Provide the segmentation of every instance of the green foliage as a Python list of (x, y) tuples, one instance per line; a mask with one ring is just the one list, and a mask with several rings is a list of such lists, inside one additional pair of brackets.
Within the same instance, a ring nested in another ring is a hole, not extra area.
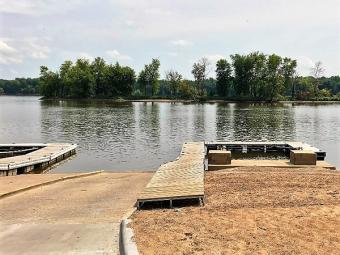
[(170, 70), (166, 72), (166, 79), (168, 87), (170, 92), (170, 96), (177, 96), (178, 94), (179, 87), (182, 81), (182, 75), (180, 75), (177, 71), (171, 70)]
[(205, 82), (207, 78), (208, 72), (208, 68), (210, 64), (207, 58), (203, 57), (205, 58), (202, 58), (197, 62), (193, 64), (192, 71), (193, 76), (194, 76), (196, 88), (200, 96), (204, 96), (206, 92)]
[(313, 93), (314, 88), (313, 83), (313, 78), (311, 77), (297, 77), (294, 82), (294, 88), (295, 92), (294, 99), (303, 100), (310, 100), (312, 99), (314, 94)]
[(331, 97), (332, 95), (331, 91), (325, 88), (320, 90), (319, 91), (319, 95), (322, 97)]
[(295, 72), (296, 65), (296, 61), (288, 58), (283, 58), (275, 54), (269, 55), (264, 55), (263, 53), (256, 52), (246, 55), (238, 55), (240, 54), (231, 55), (233, 70), (234, 68), (234, 89), (237, 97), (248, 97), (257, 100), (271, 100), (269, 101), (278, 100), (282, 96), (285, 91), (292, 88), (292, 83)]
[[(151, 63), (144, 66), (144, 69), (140, 72), (138, 78), (138, 82), (140, 87), (144, 92), (145, 97), (146, 96), (150, 93), (152, 97), (153, 96), (157, 94), (160, 86), (159, 81), (160, 74), (159, 73), (160, 61), (157, 59), (152, 59)], [(148, 92), (151, 90), (151, 93)]]
[[(70, 70), (69, 77), (71, 86), (70, 87), (70, 97), (72, 97), (89, 98), (94, 97), (95, 93), (95, 77), (92, 71), (91, 66), (89, 60), (85, 59), (78, 59), (75, 64)], [(56, 95), (61, 97), (63, 95)]]
[(74, 64), (70, 61), (65, 61), (60, 67), (59, 72), (55, 72), (49, 71), (47, 67), (43, 66), (41, 67), (40, 80), (40, 93), (46, 97), (56, 97), (65, 98), (63, 97), (80, 98), (107, 97), (122, 96), (130, 96), (135, 82), (135, 71), (129, 67), (121, 66), (117, 63), (114, 65), (107, 65), (102, 58), (97, 58), (91, 63), (86, 59), (78, 59)]
[(35, 95), (39, 94), (39, 79), (33, 78), (17, 78), (14, 80), (6, 80), (0, 79), (0, 96), (1, 94), (10, 95)]
[(182, 80), (179, 85), (178, 91), (181, 98), (188, 99), (195, 99), (197, 95), (196, 96), (196, 91), (191, 83), (191, 81), (186, 80)]
[(228, 93), (232, 85), (232, 69), (230, 63), (228, 63), (226, 59), (221, 59), (217, 61), (216, 66), (216, 88), (218, 96), (223, 97), (229, 96), (228, 95)]
[(60, 81), (59, 74), (48, 70), (49, 69), (45, 66), (41, 66), (40, 69), (40, 78), (39, 82), (40, 86), (40, 91), (44, 96), (51, 97), (56, 97), (58, 94)]
[(225, 59), (220, 59), (216, 65), (216, 79), (208, 78), (209, 64), (207, 58), (201, 58), (198, 62), (193, 64), (192, 73), (195, 81), (183, 80), (182, 74), (172, 70), (166, 72), (166, 80), (159, 80), (160, 60), (154, 59), (139, 72), (137, 83), (135, 72), (132, 68), (118, 64), (108, 64), (100, 57), (91, 62), (85, 59), (79, 59), (74, 63), (68, 60), (64, 62), (56, 73), (41, 65), (39, 79), (30, 79), (18, 78), (14, 80), (0, 80), (0, 94), (39, 94), (53, 98), (96, 98), (139, 97), (201, 99), (208, 98), (227, 98), (235, 100), (266, 100), (271, 101), (292, 99), (303, 100), (340, 100), (340, 76), (322, 77), (323, 70), (321, 62), (317, 62), (312, 70), (311, 76), (299, 78), (296, 74), (297, 61), (292, 59), (279, 56), (274, 54), (268, 55), (259, 52), (255, 52), (245, 55), (235, 54), (231, 56), (231, 64)]

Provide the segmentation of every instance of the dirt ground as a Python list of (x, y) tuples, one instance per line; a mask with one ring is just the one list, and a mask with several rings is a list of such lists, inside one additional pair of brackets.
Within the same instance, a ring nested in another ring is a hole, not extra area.
[(139, 251), (143, 254), (304, 254), (340, 254), (340, 171), (295, 169), (269, 168), (241, 168), (237, 169), (206, 172), (205, 181), (206, 203), (205, 207), (189, 207), (178, 209), (163, 209), (139, 211), (134, 214), (132, 226), (135, 232), (135, 237)]

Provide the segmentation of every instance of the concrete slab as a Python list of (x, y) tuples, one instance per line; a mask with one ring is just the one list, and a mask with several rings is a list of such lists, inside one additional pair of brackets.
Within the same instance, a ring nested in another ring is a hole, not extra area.
[(118, 237), (119, 222), (109, 224), (30, 224), (24, 224), (0, 225), (0, 237), (1, 241), (0, 248), (0, 253), (4, 254), (18, 255), (27, 254), (37, 255), (50, 254), (119, 254), (118, 248), (116, 244)]
[[(134, 207), (137, 196), (143, 189), (154, 173), (111, 173), (105, 172), (95, 175), (65, 181), (23, 192), (0, 200), (0, 254), (117, 254), (119, 241), (118, 237), (120, 220)], [(17, 178), (14, 182), (19, 182), (23, 178)]]
[(55, 173), (51, 174), (31, 174), (12, 176), (8, 176), (1, 178), (0, 179), (0, 197), (5, 194), (13, 192), (17, 190), (25, 189), (26, 188), (43, 183), (53, 181), (58, 179), (72, 176), (79, 175), (79, 173)]

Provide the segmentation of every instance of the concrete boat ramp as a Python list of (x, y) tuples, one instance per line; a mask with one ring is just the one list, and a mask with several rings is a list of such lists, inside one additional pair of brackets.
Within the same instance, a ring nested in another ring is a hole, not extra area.
[[(123, 173), (97, 172), (96, 174), (69, 179), (66, 178), (83, 174), (48, 174), (9, 176), (0, 178), (0, 194), (4, 195), (17, 189), (23, 189), (34, 186), (35, 188), (24, 191), (11, 196), (4, 196), (0, 201), (0, 254), (15, 255), (30, 254), (34, 255), (57, 254), (119, 254), (119, 225), (121, 220), (133, 211), (137, 195), (145, 186), (150, 179), (153, 173)], [(63, 180), (52, 184), (36, 187), (37, 185), (57, 180)]]

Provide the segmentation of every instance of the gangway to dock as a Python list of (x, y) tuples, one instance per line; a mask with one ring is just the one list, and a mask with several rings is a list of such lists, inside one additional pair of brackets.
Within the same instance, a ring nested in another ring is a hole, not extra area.
[(205, 148), (203, 142), (191, 142), (189, 143), (184, 143), (180, 156), (175, 160), (162, 165), (160, 167), (156, 172), (144, 190), (139, 196), (137, 200), (137, 208), (143, 208), (146, 204), (166, 203), (171, 207), (177, 202), (194, 201), (198, 203), (203, 203), (204, 193), (204, 168)]

